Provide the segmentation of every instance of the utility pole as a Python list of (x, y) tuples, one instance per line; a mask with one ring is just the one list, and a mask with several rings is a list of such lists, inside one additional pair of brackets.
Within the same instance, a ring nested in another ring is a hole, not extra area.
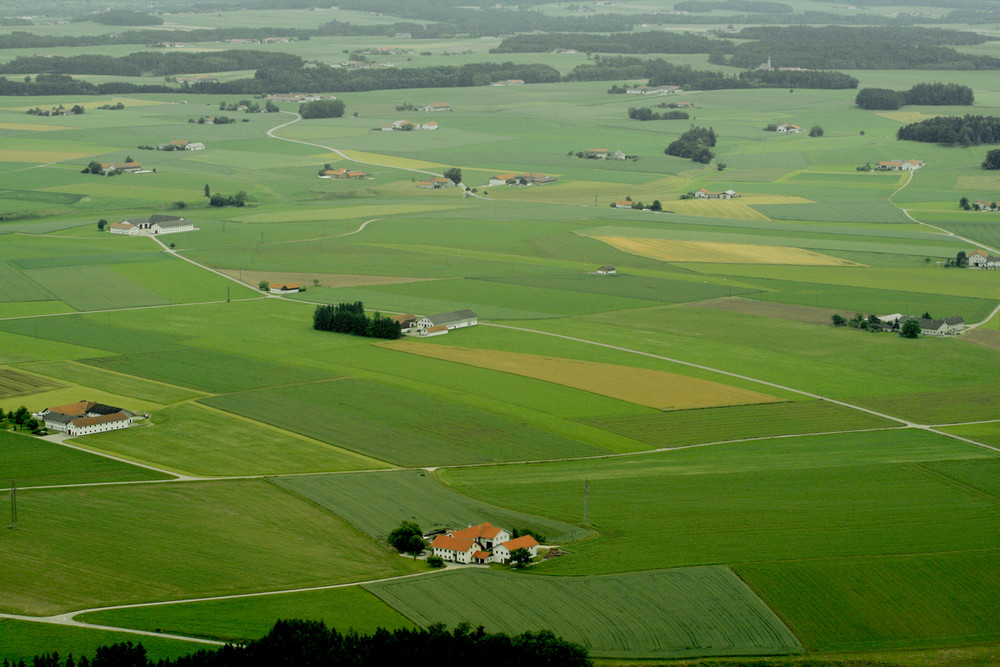
[(231, 287), (229, 286), (227, 286), (227, 300), (226, 298), (227, 303), (230, 302), (230, 293)]
[(586, 527), (590, 525), (589, 516), (589, 480), (585, 480), (584, 491), (583, 516), (583, 523)]
[(8, 528), (13, 529), (17, 529), (17, 517), (16, 494), (16, 484), (12, 479), (11, 484), (10, 496), (11, 508), (11, 522)]

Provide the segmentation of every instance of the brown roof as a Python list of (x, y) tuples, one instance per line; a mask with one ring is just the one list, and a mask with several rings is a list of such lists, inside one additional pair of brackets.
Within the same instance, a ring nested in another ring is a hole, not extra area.
[(467, 552), (475, 546), (474, 540), (467, 538), (463, 538), (444, 535), (438, 535), (431, 544), (431, 548), (437, 548), (459, 552)]
[(123, 412), (118, 412), (110, 414), (93, 417), (84, 417), (72, 420), (68, 423), (78, 427), (82, 427), (96, 425), (106, 423), (125, 421), (131, 418)]
[(301, 289), (300, 285), (293, 283), (281, 283), (277, 284), (271, 285), (271, 289), (280, 289), (284, 290)]
[(526, 548), (535, 547), (539, 544), (531, 535), (525, 535), (506, 542), (502, 545), (509, 551), (513, 551), (519, 548)]
[(85, 415), (90, 408), (96, 404), (93, 401), (82, 400), (76, 403), (57, 406), (55, 406), (48, 408), (49, 412), (50, 412), (74, 416), (77, 415)]
[(403, 323), (417, 320), (416, 314), (408, 313), (407, 314), (397, 315), (392, 315), (388, 318), (401, 324)]
[(440, 325), (436, 325), (426, 328), (425, 331), (431, 333), (435, 333), (439, 331), (445, 331), (449, 328), (446, 325), (442, 324)]
[(502, 529), (493, 526), (488, 522), (455, 531), (450, 531), (452, 536), (457, 537), (474, 539), (480, 537), (491, 539), (495, 537), (500, 533)]

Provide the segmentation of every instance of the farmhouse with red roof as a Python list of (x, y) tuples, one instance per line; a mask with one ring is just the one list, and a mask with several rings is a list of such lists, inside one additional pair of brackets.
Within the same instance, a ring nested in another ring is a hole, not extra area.
[(443, 535), (438, 535), (431, 544), (432, 553), (444, 560), (466, 564), (506, 563), (510, 561), (512, 552), (520, 548), (526, 549), (532, 558), (537, 556), (538, 542), (531, 536), (527, 535), (512, 539), (509, 531), (493, 526), (488, 522), (458, 530), (448, 531)]

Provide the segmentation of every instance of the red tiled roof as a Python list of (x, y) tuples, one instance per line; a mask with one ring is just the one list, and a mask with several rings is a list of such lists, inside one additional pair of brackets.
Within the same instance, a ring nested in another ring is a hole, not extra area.
[(483, 537), (487, 539), (491, 539), (495, 537), (500, 533), (502, 529), (493, 526), (487, 522), (456, 531), (451, 531), (451, 535), (455, 537), (474, 539), (479, 537)]
[(477, 551), (472, 554), (472, 558), (476, 559), (485, 560), (487, 559), (492, 555), (488, 552), (484, 551)]
[(475, 542), (470, 538), (462, 538), (445, 535), (438, 535), (431, 544), (431, 549), (436, 548), (458, 552), (467, 552), (475, 546)]
[(506, 542), (502, 545), (509, 551), (513, 551), (519, 548), (529, 548), (538, 546), (539, 543), (530, 535), (525, 535)]

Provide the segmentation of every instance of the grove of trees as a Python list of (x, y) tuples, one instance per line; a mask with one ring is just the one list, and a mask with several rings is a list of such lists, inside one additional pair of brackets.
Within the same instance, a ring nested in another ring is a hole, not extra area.
[(973, 92), (970, 87), (958, 84), (946, 83), (924, 83), (915, 85), (909, 91), (899, 91), (883, 88), (867, 88), (860, 90), (855, 99), (855, 104), (863, 109), (876, 110), (893, 110), (908, 104), (915, 105), (971, 105), (975, 102)]
[(377, 312), (370, 318), (366, 315), (362, 301), (351, 303), (342, 303), (335, 305), (320, 305), (315, 308), (313, 319), (313, 328), (317, 330), (351, 334), (358, 336), (388, 339), (399, 339), (402, 335), (401, 328), (399, 323)]
[(987, 152), (985, 160), (983, 161), (981, 165), (983, 169), (994, 170), (1000, 169), (1000, 149), (995, 149)]
[(314, 118), (338, 118), (343, 116), (345, 109), (345, 104), (342, 100), (334, 99), (325, 99), (300, 104), (299, 111), (302, 117), (307, 119)]
[(664, 152), (668, 155), (691, 159), (697, 162), (708, 164), (715, 155), (709, 148), (716, 146), (716, 135), (713, 129), (694, 126), (682, 134), (679, 138), (668, 145)]
[(686, 112), (677, 110), (661, 112), (655, 112), (651, 109), (647, 107), (638, 108), (630, 107), (628, 110), (628, 118), (641, 121), (656, 120), (679, 119), (688, 119), (690, 115)]
[(899, 128), (897, 135), (898, 140), (907, 140), (948, 145), (960, 145), (964, 146), (1000, 143), (1000, 117), (990, 116), (940, 116), (909, 124)]
[[(459, 664), (479, 664), (484, 656), (503, 656), (504, 662), (541, 667), (590, 667), (592, 663), (585, 648), (557, 637), (549, 631), (528, 632), (512, 636), (500, 633), (487, 633), (484, 628), (461, 624), (449, 631), (442, 623), (423, 628), (378, 629), (371, 635), (337, 631), (321, 621), (303, 620), (278, 620), (265, 637), (239, 645), (229, 644), (220, 648), (202, 650), (185, 656), (154, 661), (150, 660), (143, 645), (129, 642), (99, 647), (93, 657), (60, 656), (56, 653), (38, 655), (32, 664), (37, 667), (258, 667), (264, 665), (306, 667), (369, 667), (373, 665), (407, 666), (428, 664), (438, 658), (445, 662)], [(25, 662), (15, 663), (3, 660), (2, 667), (25, 667)]]

